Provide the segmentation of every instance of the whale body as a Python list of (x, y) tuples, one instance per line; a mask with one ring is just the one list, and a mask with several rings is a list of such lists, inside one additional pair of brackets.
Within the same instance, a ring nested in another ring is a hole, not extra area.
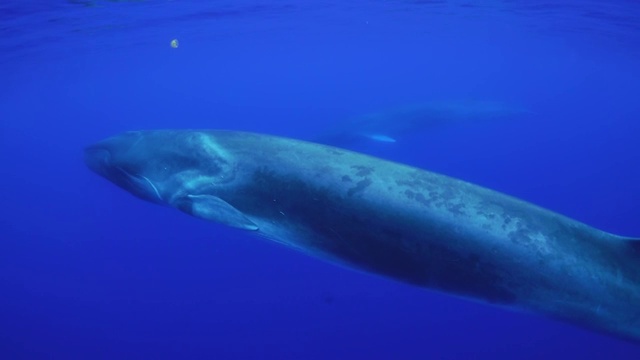
[(508, 308), (530, 311), (630, 340), (640, 341), (640, 241), (613, 235), (515, 198), (453, 178), (412, 167), (333, 147), (291, 139), (260, 134), (228, 131), (156, 130), (127, 132), (107, 139), (85, 148), (85, 161), (90, 169), (142, 199), (175, 208), (196, 217), (241, 229), (319, 258), (423, 287)]
[(490, 123), (495, 121), (514, 120), (524, 117), (529, 112), (525, 108), (511, 104), (495, 101), (463, 100), (451, 101), (436, 101), (408, 104), (352, 117), (339, 122), (325, 131), (316, 136), (313, 141), (329, 145), (352, 148), (361, 143), (395, 143), (400, 141), (408, 135), (430, 131), (435, 128), (466, 123)]

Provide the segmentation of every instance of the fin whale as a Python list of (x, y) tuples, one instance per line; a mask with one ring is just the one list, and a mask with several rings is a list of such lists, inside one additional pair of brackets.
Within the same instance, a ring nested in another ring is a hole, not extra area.
[(503, 307), (533, 312), (640, 343), (640, 240), (613, 235), (515, 198), (447, 176), (333, 147), (281, 137), (233, 131), (155, 130), (129, 132), (103, 140), (84, 149), (85, 162), (90, 169), (138, 197), (148, 201), (172, 207), (195, 217), (241, 229), (319, 258), (430, 289)]
[(436, 101), (408, 104), (380, 111), (368, 113), (349, 118), (336, 124), (314, 138), (313, 141), (325, 144), (351, 148), (356, 144), (368, 142), (379, 143), (397, 143), (407, 135), (423, 132), (438, 127), (467, 122), (485, 123), (495, 121), (522, 117), (529, 112), (521, 107), (505, 103), (493, 101), (465, 100), (456, 101)]

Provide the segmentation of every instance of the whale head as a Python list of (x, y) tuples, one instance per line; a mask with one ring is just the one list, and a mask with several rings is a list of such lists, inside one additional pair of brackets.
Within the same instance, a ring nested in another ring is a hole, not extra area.
[(130, 131), (106, 139), (85, 148), (84, 155), (85, 163), (90, 169), (124, 189), (139, 197), (152, 202), (163, 203), (171, 202), (172, 198), (186, 193), (193, 194), (204, 191), (202, 187), (208, 187), (207, 191), (211, 192), (232, 180), (234, 172), (233, 163), (228, 154), (217, 145), (210, 134), (193, 131)]
[(164, 201), (163, 196), (155, 183), (159, 178), (160, 172), (152, 170), (158, 166), (158, 158), (145, 151), (146, 136), (140, 132), (128, 132), (123, 134), (106, 139), (85, 148), (84, 153), (85, 164), (93, 171), (136, 196), (152, 202), (160, 203)]
[(132, 131), (108, 138), (85, 148), (84, 159), (87, 166), (96, 173), (138, 197), (151, 202), (172, 206), (194, 216), (246, 229), (258, 228), (223, 198), (234, 187), (238, 166), (228, 152), (216, 142), (215, 136), (211, 133), (196, 131), (179, 131), (157, 130), (155, 131)]

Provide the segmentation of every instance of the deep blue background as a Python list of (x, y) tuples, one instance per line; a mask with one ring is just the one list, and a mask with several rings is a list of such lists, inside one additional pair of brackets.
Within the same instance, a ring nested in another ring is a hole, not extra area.
[[(492, 6), (473, 7), (457, 2), (427, 3), (381, 1), (222, 3), (200, 1), (100, 2), (7, 1), (0, 6), (0, 63), (3, 72), (0, 94), (0, 359), (173, 359), (178, 358), (335, 359), (538, 359), (543, 358), (640, 359), (640, 346), (531, 315), (507, 312), (327, 264), (219, 225), (203, 222), (170, 209), (142, 202), (89, 172), (82, 163), (83, 146), (124, 130), (152, 128), (230, 128), (309, 138), (348, 117), (401, 105), (432, 100), (478, 98), (522, 105), (531, 110), (526, 117), (498, 122), (453, 124), (413, 135), (395, 144), (364, 144), (359, 150), (464, 179), (531, 201), (607, 231), (629, 236), (640, 236), (640, 100), (640, 27), (634, 2), (562, 2), (550, 7), (542, 3), (486, 2)], [(168, 45), (173, 37), (181, 42), (176, 50)]]

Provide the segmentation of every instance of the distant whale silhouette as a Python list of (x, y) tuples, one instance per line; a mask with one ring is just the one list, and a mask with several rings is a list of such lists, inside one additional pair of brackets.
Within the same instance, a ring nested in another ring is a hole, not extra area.
[(336, 146), (349, 146), (355, 143), (366, 141), (393, 143), (399, 141), (408, 134), (420, 132), (440, 126), (464, 122), (483, 122), (516, 117), (528, 113), (524, 108), (495, 101), (435, 101), (401, 106), (383, 111), (365, 114), (348, 119), (337, 124), (325, 132), (316, 137), (313, 141)]
[(228, 131), (196, 131), (166, 130), (130, 132), (109, 138), (85, 149), (85, 161), (89, 168), (142, 199), (176, 208), (192, 216), (245, 230), (317, 257), (420, 286), (505, 307), (529, 310), (636, 341), (640, 340), (640, 241), (612, 235), (520, 200), (460, 180), (338, 148), (274, 136)]

